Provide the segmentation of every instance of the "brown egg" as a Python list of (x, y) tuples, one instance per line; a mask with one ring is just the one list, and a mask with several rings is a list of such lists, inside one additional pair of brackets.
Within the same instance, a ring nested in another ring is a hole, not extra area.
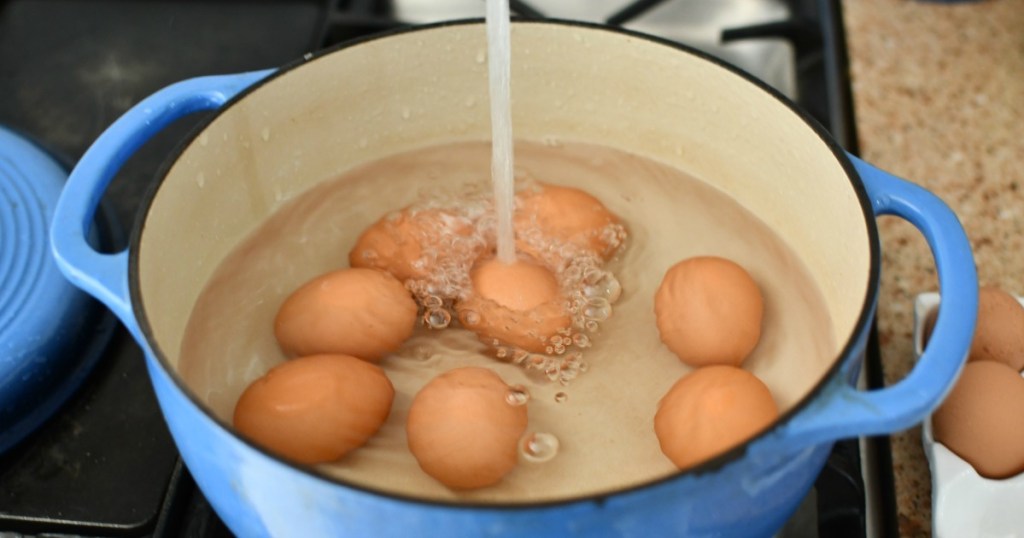
[(349, 254), (349, 262), (352, 267), (371, 268), (387, 271), (400, 280), (427, 278), (431, 272), (434, 259), (446, 238), (455, 235), (467, 236), (472, 231), (469, 219), (436, 209), (412, 210), (407, 208), (396, 214), (386, 216), (365, 230)]
[[(978, 319), (968, 361), (983, 360), (1003, 362), (1019, 373), (1024, 367), (1024, 308), (1014, 297), (995, 286), (986, 286), (979, 289)], [(923, 341), (927, 342), (936, 321), (937, 309), (933, 309), (926, 318)]]
[(981, 476), (994, 479), (1006, 478), (1024, 472), (1024, 380), (1019, 373), (1000, 361), (973, 361), (966, 364), (954, 388), (932, 417), (934, 438), (973, 466)]
[(314, 355), (291, 360), (277, 366), (251, 384), (243, 393), (236, 405), (233, 422), (241, 434), (267, 449), (293, 461), (309, 464), (335, 461), (364, 444), (377, 432), (389, 414), (394, 396), (394, 387), (379, 367), (348, 355)]
[(510, 403), (509, 394), (511, 389), (497, 374), (485, 368), (465, 367), (448, 371), (433, 379), (417, 393), (409, 409), (407, 432), (409, 447), (420, 466), (427, 474), (453, 489), (475, 489), (495, 484), (514, 468), (518, 461), (518, 444), (526, 429), (528, 420), (526, 405)]
[(550, 344), (549, 339), (571, 326), (571, 320), (564, 308), (565, 299), (552, 272), (544, 267), (528, 261), (520, 260), (512, 264), (504, 264), (492, 258), (477, 263), (471, 272), (473, 293), (455, 306), (461, 323), (467, 328), (475, 332), (483, 342), (493, 345), (496, 339), (499, 344), (510, 345), (529, 351), (543, 353)]
[(778, 416), (778, 408), (768, 388), (756, 376), (739, 368), (718, 365), (698, 368), (675, 383), (661, 401), (654, 419), (654, 426), (662, 451), (681, 469), (689, 468), (728, 450), (746, 440), (772, 423)]
[(601, 202), (586, 192), (573, 188), (544, 184), (539, 192), (527, 192), (519, 195), (519, 207), (516, 212), (514, 224), (517, 235), (517, 250), (546, 261), (551, 253), (545, 247), (549, 239), (574, 246), (607, 259), (611, 257), (622, 243), (623, 229), (614, 227), (620, 221)]
[(739, 366), (756, 346), (760, 336), (763, 313), (763, 299), (757, 284), (742, 267), (727, 259), (716, 257), (696, 257), (679, 262), (667, 271), (655, 296), (655, 314), (660, 337), (667, 347), (685, 363), (694, 366), (717, 364)]
[(357, 268), (334, 271), (317, 277), (302, 286), (286, 299), (278, 311), (275, 321), (275, 335), (285, 354), (297, 356), (325, 353), (338, 353), (352, 355), (365, 360), (378, 361), (387, 353), (395, 351), (413, 332), (417, 314), (417, 305), (403, 285), (387, 272), (370, 269)]

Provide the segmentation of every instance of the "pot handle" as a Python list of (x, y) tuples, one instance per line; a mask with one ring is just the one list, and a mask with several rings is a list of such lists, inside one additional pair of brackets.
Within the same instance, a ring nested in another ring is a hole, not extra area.
[(815, 444), (851, 437), (884, 434), (908, 428), (920, 421), (944, 399), (959, 374), (969, 351), (977, 316), (978, 292), (977, 276), (968, 238), (952, 210), (937, 197), (924, 189), (876, 168), (851, 155), (850, 159), (864, 183), (876, 215), (895, 215), (908, 221), (922, 232), (934, 256), (943, 303), (928, 346), (911, 372), (894, 386), (864, 392), (854, 387), (847, 376), (835, 376), (821, 398), (793, 418), (779, 433), (788, 441), (806, 444)]
[(138, 103), (119, 118), (92, 144), (72, 171), (55, 208), (50, 235), (52, 252), (61, 271), (70, 282), (105, 303), (137, 338), (138, 333), (132, 310), (128, 282), (128, 249), (109, 254), (97, 252), (88, 242), (87, 237), (99, 203), (109, 183), (131, 155), (155, 134), (174, 121), (188, 114), (218, 108), (240, 92), (270, 74), (273, 69), (230, 75), (198, 77), (180, 82), (162, 89)]

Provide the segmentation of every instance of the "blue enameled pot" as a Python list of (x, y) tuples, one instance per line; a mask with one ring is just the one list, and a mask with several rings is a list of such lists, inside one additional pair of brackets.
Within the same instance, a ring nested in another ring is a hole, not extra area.
[[(186, 464), (218, 514), (238, 536), (669, 536), (765, 536), (777, 531), (806, 495), (836, 439), (888, 433), (920, 422), (946, 395), (965, 360), (976, 317), (977, 281), (969, 244), (955, 216), (936, 196), (844, 153), (814, 121), (776, 92), (743, 73), (692, 49), (623, 30), (566, 22), (518, 22), (513, 27), (513, 89), (516, 132), (520, 138), (539, 140), (549, 136), (613, 146), (682, 168), (723, 190), (777, 231), (805, 262), (825, 297), (835, 328), (839, 353), (814, 376), (815, 382), (772, 426), (744, 444), (696, 468), (624, 490), (541, 503), (463, 504), (410, 498), (333, 479), (311, 468), (290, 464), (245, 441), (181, 378), (178, 350), (187, 317), (203, 284), (227, 250), (285, 200), (359, 163), (406, 150), (456, 140), (486, 140), (489, 130), (487, 103), (483, 25), (476, 20), (410, 29), (311, 55), (281, 69), (187, 80), (148, 97), (115, 122), (91, 147), (74, 170), (57, 207), (52, 229), (52, 249), (65, 276), (113, 309), (141, 345), (163, 413)], [(930, 344), (913, 371), (894, 386), (870, 392), (855, 387), (878, 297), (881, 258), (875, 220), (880, 214), (905, 218), (922, 232), (934, 255), (944, 304)], [(202, 110), (218, 111), (168, 161), (143, 207), (128, 250), (110, 255), (93, 251), (84, 236), (106, 186), (124, 161), (153, 134), (183, 115)]]

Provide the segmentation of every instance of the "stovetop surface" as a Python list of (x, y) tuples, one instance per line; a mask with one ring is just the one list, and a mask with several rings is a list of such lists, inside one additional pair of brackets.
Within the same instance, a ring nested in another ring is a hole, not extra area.
[[(404, 10), (406, 22), (420, 22), (422, 1), (375, 2), (368, 0), (300, 1), (222, 1), (14, 0), (0, 3), (0, 123), (33, 139), (70, 167), (110, 123), (139, 100), (168, 84), (195, 76), (239, 72), (281, 65), (333, 42), (402, 24), (394, 18)], [(123, 329), (118, 329), (94, 373), (57, 415), (15, 449), (0, 457), (0, 533), (148, 536), (229, 536), (181, 465), (150, 388), (141, 351)], [(793, 82), (786, 91), (848, 147), (853, 142), (851, 114), (843, 99), (849, 83), (828, 70), (829, 30), (837, 22), (821, 10), (833, 1), (766, 2), (789, 13), (789, 22), (733, 31), (731, 38), (783, 35), (788, 38), (785, 48), (793, 57)], [(864, 536), (864, 484), (860, 474), (861, 455), (856, 440), (838, 444), (809, 499), (795, 518), (789, 536)], [(122, 232), (131, 228), (139, 201), (166, 156), (203, 117), (196, 115), (177, 122), (142, 147), (113, 180), (104, 200), (105, 209)], [(634, 24), (656, 24), (656, 2), (636, 2), (652, 8)], [(125, 233), (108, 234), (109, 251), (125, 245)], [(528, 15), (530, 6), (543, 13), (543, 2), (516, 3)]]

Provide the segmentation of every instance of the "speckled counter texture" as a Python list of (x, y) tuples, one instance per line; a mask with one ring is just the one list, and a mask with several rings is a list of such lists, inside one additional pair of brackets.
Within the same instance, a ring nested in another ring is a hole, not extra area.
[[(971, 240), (981, 283), (998, 285), (1011, 293), (1024, 294), (1024, 0), (997, 0), (961, 3), (935, 3), (905, 0), (847, 0), (843, 2), (861, 154), (869, 162), (923, 186), (943, 198), (960, 217)], [(938, 287), (932, 260), (922, 237), (909, 225), (890, 217), (880, 221), (883, 256), (882, 283), (878, 319), (886, 382), (897, 382), (913, 364), (912, 331), (914, 295)], [(893, 436), (893, 453), (900, 536), (929, 536), (931, 532), (931, 497), (930, 476), (920, 440), (920, 427)]]

